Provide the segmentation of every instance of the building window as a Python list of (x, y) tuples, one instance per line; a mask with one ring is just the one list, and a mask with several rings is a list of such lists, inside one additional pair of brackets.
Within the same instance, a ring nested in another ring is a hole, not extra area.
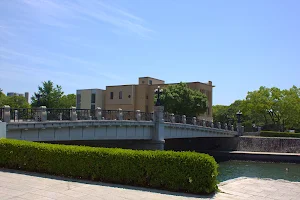
[(142, 81), (142, 85), (143, 84), (146, 82)]
[(122, 91), (120, 91), (119, 94), (119, 99), (122, 99)]
[(81, 102), (81, 94), (77, 94), (77, 104), (80, 104)]
[(91, 106), (92, 111), (93, 110), (95, 110), (95, 105), (93, 103)]
[(92, 93), (91, 98), (91, 103), (95, 103), (95, 94)]
[(113, 99), (114, 94), (112, 93), (114, 92), (110, 92), (110, 99)]
[(149, 85), (152, 85), (152, 80), (149, 80)]

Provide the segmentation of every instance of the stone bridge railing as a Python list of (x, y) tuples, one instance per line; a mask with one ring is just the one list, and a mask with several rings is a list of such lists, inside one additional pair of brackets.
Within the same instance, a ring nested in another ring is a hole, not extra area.
[(151, 145), (154, 145), (154, 149), (164, 149), (165, 139), (180, 138), (213, 137), (234, 137), (240, 135), (232, 126), (225, 124), (209, 122), (205, 120), (200, 120), (195, 117), (189, 118), (185, 116), (176, 116), (172, 114), (164, 113), (164, 106), (154, 106), (154, 113), (143, 113), (139, 111), (122, 111), (121, 109), (114, 111), (101, 110), (100, 107), (94, 110), (74, 109), (76, 108), (66, 109), (49, 109), (42, 107), (35, 109), (11, 109), (7, 106), (1, 110), (2, 118), (5, 123), (0, 123), (5, 125), (6, 130), (2, 130), (1, 137), (5, 137), (17, 139), (22, 139), (34, 141), (84, 140), (93, 140), (122, 139), (151, 140)]
[[(7, 123), (22, 122), (35, 122), (56, 121), (60, 121), (93, 120), (123, 120), (146, 121), (154, 121), (154, 113), (146, 113), (139, 110), (133, 111), (123, 111), (122, 109), (114, 110), (103, 110), (98, 107), (94, 110), (90, 109), (76, 109), (74, 106), (69, 109), (59, 109), (47, 108), (44, 106), (37, 108), (21, 108), (15, 109), (8, 106), (4, 106), (3, 108), (0, 108), (0, 121), (3, 121)], [(222, 129), (230, 131), (237, 131), (238, 128), (230, 124), (218, 122), (208, 121), (204, 119), (200, 119), (196, 117), (187, 117), (184, 115), (181, 116), (168, 113), (163, 113), (163, 121), (168, 123), (187, 124), (203, 127), (207, 127), (211, 128)], [(241, 132), (244, 132), (242, 125), (241, 127)]]

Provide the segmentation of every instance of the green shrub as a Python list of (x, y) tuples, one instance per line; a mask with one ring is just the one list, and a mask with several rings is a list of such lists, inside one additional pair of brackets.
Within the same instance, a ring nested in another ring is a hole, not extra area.
[(31, 142), (18, 140), (0, 139), (0, 167), (11, 168), (51, 174), (69, 177), (87, 179), (106, 182), (148, 187), (193, 193), (211, 193), (217, 189), (217, 181), (216, 179), (218, 166), (214, 158), (208, 155), (191, 152), (155, 151), (143, 151), (107, 148), (97, 148), (81, 146), (57, 145)]
[(260, 136), (267, 137), (293, 137), (300, 138), (300, 133), (295, 133), (283, 132), (267, 131), (261, 131)]

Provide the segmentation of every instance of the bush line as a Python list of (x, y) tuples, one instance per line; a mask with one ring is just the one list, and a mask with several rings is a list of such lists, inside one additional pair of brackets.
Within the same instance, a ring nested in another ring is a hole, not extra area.
[(204, 194), (211, 193), (217, 190), (217, 171), (218, 165), (212, 156), (205, 154), (190, 152), (156, 151), (129, 150), (112, 148), (98, 148), (82, 146), (61, 145), (38, 143), (26, 141), (6, 139), (0, 139), (0, 167), (17, 169), (45, 173), (67, 177), (87, 179), (97, 181), (147, 187), (167, 190), (200, 194)]
[(260, 136), (267, 137), (289, 137), (300, 138), (300, 133), (295, 133), (283, 132), (267, 131), (261, 131)]

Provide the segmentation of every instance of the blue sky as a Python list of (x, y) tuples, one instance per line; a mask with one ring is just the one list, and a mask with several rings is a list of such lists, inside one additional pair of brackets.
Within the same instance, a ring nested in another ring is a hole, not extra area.
[(194, 0), (109, 0), (105, 1), (95, 0), (40, 0), (0, 0), (0, 87), (6, 92), (35, 92), (42, 81), (50, 80), (62, 86), (65, 93), (75, 93), (76, 89), (91, 88), (100, 88), (105, 89), (105, 85), (113, 85), (137, 83), (139, 76), (149, 76), (165, 80), (167, 82), (194, 81), (207, 82), (211, 80), (215, 86), (212, 100), (214, 104), (231, 104), (234, 100), (244, 98), (248, 91), (256, 90), (260, 86), (288, 88), (293, 85), (300, 86), (300, 1), (296, 0), (225, 0), (214, 1)]

